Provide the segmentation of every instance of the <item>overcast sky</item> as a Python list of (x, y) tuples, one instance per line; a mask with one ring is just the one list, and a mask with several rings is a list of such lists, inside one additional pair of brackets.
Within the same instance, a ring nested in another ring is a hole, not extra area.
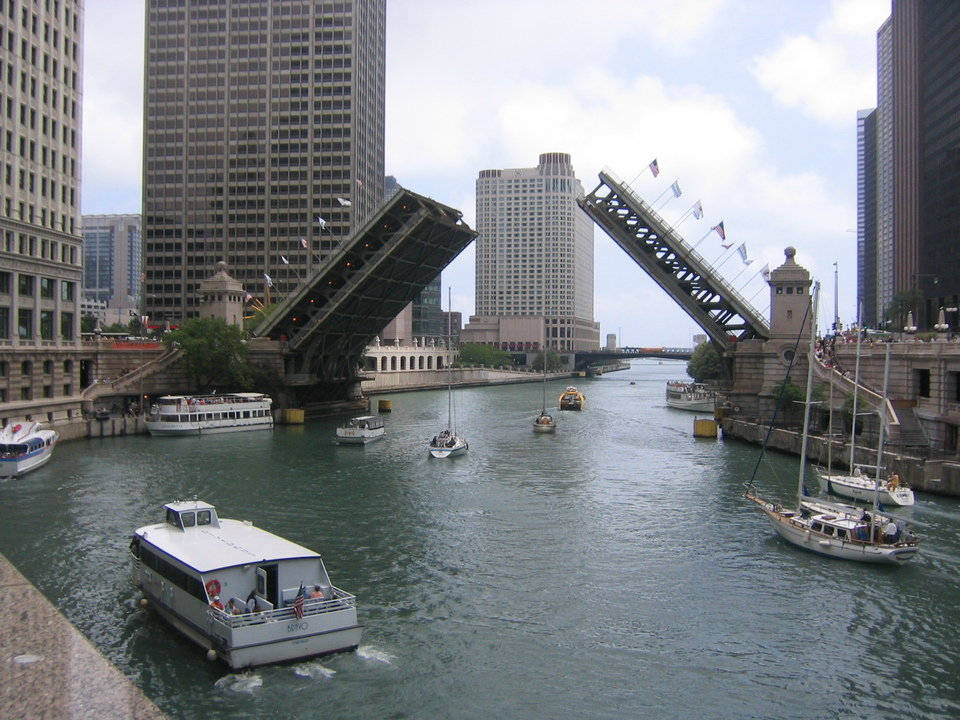
[[(821, 319), (833, 320), (834, 262), (838, 263), (840, 317), (845, 323), (856, 316), (856, 111), (876, 105), (876, 30), (890, 13), (890, 0), (609, 0), (603, 4), (576, 0), (387, 0), (387, 83), (386, 170), (405, 187), (462, 210), (467, 223), (474, 226), (475, 181), (480, 169), (534, 167), (542, 152), (569, 152), (586, 193), (597, 185), (597, 172), (605, 167), (634, 184), (641, 197), (652, 203), (676, 180), (683, 195), (655, 203), (664, 217), (674, 222), (696, 201), (702, 201), (704, 218), (683, 220), (677, 230), (694, 244), (722, 219), (731, 248), (725, 251), (717, 234), (708, 234), (697, 249), (765, 315), (770, 297), (758, 274), (762, 266), (778, 267), (788, 244), (797, 247), (797, 261), (822, 281)], [(86, 213), (140, 212), (143, 44), (142, 0), (86, 0), (82, 211)], [(687, 346), (696, 329), (692, 320), (600, 229), (595, 230), (595, 313), (602, 335), (618, 332), (624, 345)], [(452, 285), (454, 308), (469, 316), (474, 307), (474, 254), (472, 245), (443, 272), (444, 293)], [(658, 179), (643, 171), (654, 157), (661, 166)], [(742, 242), (752, 263), (745, 266), (736, 250)]]

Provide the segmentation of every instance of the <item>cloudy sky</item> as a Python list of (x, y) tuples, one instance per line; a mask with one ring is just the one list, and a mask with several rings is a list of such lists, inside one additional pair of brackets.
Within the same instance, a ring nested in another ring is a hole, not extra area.
[[(890, 0), (609, 0), (603, 4), (569, 0), (387, 0), (387, 94), (386, 169), (404, 186), (462, 210), (467, 223), (474, 225), (474, 182), (481, 168), (535, 167), (540, 152), (569, 152), (586, 193), (597, 185), (597, 172), (606, 167), (629, 182), (650, 203), (677, 180), (683, 195), (655, 203), (664, 217), (673, 222), (699, 199), (705, 218), (684, 220), (677, 230), (700, 250), (738, 290), (766, 315), (769, 297), (758, 270), (780, 265), (786, 245), (797, 247), (797, 260), (823, 282), (821, 319), (832, 321), (835, 261), (839, 267), (839, 314), (845, 323), (856, 315), (856, 111), (876, 104), (876, 30), (890, 12)], [(141, 0), (86, 0), (84, 98), (83, 213), (140, 212), (142, 97), (143, 7)], [(623, 345), (689, 345), (696, 326), (601, 230), (595, 230), (595, 316), (602, 334), (619, 333)], [(453, 286), (453, 307), (470, 315), (474, 306), (474, 254), (471, 246), (444, 273), (444, 287)], [(725, 251), (711, 227), (722, 220), (732, 247)], [(662, 172), (656, 179), (643, 170), (655, 156)], [(744, 265), (735, 249), (743, 242), (752, 265)]]

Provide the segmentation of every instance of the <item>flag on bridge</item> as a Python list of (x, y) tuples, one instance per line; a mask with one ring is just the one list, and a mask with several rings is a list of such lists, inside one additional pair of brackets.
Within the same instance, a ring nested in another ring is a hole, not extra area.
[(677, 180), (671, 185), (671, 189), (675, 198), (679, 198), (682, 193)]
[(300, 243), (303, 248), (306, 249), (308, 248), (308, 244), (306, 239), (302, 237), (301, 239), (300, 237)]
[(351, 201), (340, 197), (336, 197), (341, 206), (344, 206), (348, 207), (352, 205)]
[(319, 227), (321, 232), (322, 232), (326, 224), (326, 221), (321, 216), (317, 216), (316, 221), (316, 222)]
[(769, 281), (770, 275), (769, 262), (760, 270), (761, 275), (765, 281)]
[(284, 256), (281, 255), (280, 258), (284, 265), (289, 265), (289, 263), (288, 259)]
[(649, 164), (649, 168), (652, 174), (655, 179), (659, 174), (659, 169), (657, 160), (656, 158)]
[(719, 236), (720, 236), (722, 240), (726, 239), (724, 224), (722, 220), (720, 223), (712, 228), (712, 230), (716, 231)]
[(292, 606), (294, 613), (298, 619), (303, 619), (303, 608), (305, 596), (305, 590), (303, 585), (301, 584)]
[(266, 273), (264, 273), (263, 276), (268, 286), (269, 287), (273, 287), (273, 282), (270, 276)]
[(694, 205), (692, 209), (692, 213), (695, 219), (701, 219), (703, 216), (703, 210), (701, 201), (698, 200)]
[(725, 250), (728, 249), (733, 246), (733, 245), (732, 241), (731, 243), (721, 243), (721, 245)]
[(745, 243), (741, 243), (737, 250), (742, 260), (745, 265), (749, 265), (751, 261), (747, 260), (747, 250), (745, 246)]

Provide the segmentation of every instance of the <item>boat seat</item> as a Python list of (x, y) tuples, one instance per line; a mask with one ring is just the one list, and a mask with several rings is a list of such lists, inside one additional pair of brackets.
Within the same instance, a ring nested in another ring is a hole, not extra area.
[(274, 609), (273, 603), (259, 596), (255, 596), (256, 604), (256, 609), (258, 612), (271, 611)]
[(299, 591), (299, 585), (298, 587), (282, 589), (281, 594), (281, 606), (284, 607), (291, 605)]

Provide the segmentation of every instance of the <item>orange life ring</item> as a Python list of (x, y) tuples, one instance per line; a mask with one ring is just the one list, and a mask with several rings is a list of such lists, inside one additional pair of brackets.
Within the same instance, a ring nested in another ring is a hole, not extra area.
[(212, 579), (206, 583), (205, 587), (209, 597), (210, 596), (212, 597), (220, 594), (221, 587), (220, 582), (216, 579)]

